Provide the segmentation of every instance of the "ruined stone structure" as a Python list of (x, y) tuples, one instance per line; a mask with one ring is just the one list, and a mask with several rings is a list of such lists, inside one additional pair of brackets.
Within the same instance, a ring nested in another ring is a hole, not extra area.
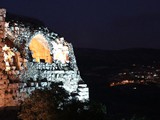
[(81, 101), (89, 100), (89, 94), (87, 86), (83, 81), (80, 76), (73, 50), (72, 44), (65, 41), (64, 38), (60, 38), (56, 33), (50, 32), (47, 28), (43, 27), (35, 27), (31, 24), (27, 24), (16, 21), (5, 21), (6, 11), (5, 9), (0, 9), (0, 107), (11, 106), (17, 106), (28, 96), (36, 89), (42, 89), (46, 87), (50, 87), (51, 82), (61, 82), (62, 84), (61, 86), (65, 88), (65, 89), (70, 95), (69, 99), (77, 98)]
[(6, 10), (5, 9), (1, 9), (0, 12), (0, 37), (1, 39), (4, 38), (4, 29), (5, 27), (4, 28), (5, 24), (5, 19), (6, 15), (5, 17), (6, 13)]

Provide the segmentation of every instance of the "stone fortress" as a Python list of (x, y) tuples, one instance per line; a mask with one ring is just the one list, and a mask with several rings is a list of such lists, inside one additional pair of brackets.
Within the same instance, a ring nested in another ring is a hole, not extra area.
[(61, 86), (70, 94), (69, 100), (75, 98), (81, 101), (85, 101), (89, 100), (89, 91), (87, 86), (82, 79), (79, 72), (76, 62), (73, 49), (72, 44), (65, 41), (64, 38), (60, 38), (56, 33), (50, 32), (47, 28), (43, 27), (33, 27), (34, 25), (17, 21), (5, 21), (6, 15), (6, 9), (0, 9), (0, 107), (17, 106), (27, 97), (36, 89), (42, 89), (46, 87), (49, 87), (52, 82), (62, 82)]

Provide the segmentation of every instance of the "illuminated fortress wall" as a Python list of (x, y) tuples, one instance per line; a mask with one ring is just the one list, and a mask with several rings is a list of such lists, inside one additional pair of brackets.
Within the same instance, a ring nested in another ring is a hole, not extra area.
[(16, 106), (28, 96), (36, 89), (42, 89), (45, 87), (49, 87), (52, 82), (61, 82), (62, 84), (61, 86), (65, 88), (65, 90), (69, 92), (70, 96), (69, 99), (76, 98), (80, 100), (80, 101), (84, 101), (89, 100), (89, 94), (87, 85), (83, 81), (80, 76), (80, 74), (76, 62), (73, 49), (72, 44), (65, 41), (64, 38), (60, 38), (56, 33), (50, 31), (46, 28), (42, 27), (34, 28), (31, 23), (30, 25), (16, 21), (9, 21), (5, 22), (5, 16), (6, 12), (5, 9), (0, 9), (0, 69), (0, 107), (11, 106)]

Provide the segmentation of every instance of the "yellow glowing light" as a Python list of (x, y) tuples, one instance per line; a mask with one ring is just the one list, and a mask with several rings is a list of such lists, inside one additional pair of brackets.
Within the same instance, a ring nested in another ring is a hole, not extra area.
[(40, 62), (40, 58), (41, 59), (45, 60), (45, 62), (50, 63), (52, 63), (52, 56), (50, 55), (50, 51), (48, 43), (44, 36), (40, 34), (39, 34), (34, 37), (32, 39), (30, 43), (29, 48), (32, 52), (32, 57), (37, 61), (35, 62)]

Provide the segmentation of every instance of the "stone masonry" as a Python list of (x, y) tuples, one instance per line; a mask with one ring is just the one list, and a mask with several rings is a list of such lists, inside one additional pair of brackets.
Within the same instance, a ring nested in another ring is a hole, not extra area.
[(34, 25), (28, 23), (24, 23), (17, 21), (5, 21), (6, 13), (6, 9), (0, 9), (0, 107), (13, 106), (17, 106), (36, 89), (42, 89), (46, 87), (50, 87), (51, 82), (61, 82), (63, 87), (70, 95), (69, 99), (77, 99), (81, 101), (85, 101), (89, 100), (89, 91), (87, 86), (82, 79), (79, 72), (76, 62), (73, 49), (72, 44), (65, 41), (64, 38), (60, 38), (56, 33), (50, 31), (44, 27), (34, 27)]

